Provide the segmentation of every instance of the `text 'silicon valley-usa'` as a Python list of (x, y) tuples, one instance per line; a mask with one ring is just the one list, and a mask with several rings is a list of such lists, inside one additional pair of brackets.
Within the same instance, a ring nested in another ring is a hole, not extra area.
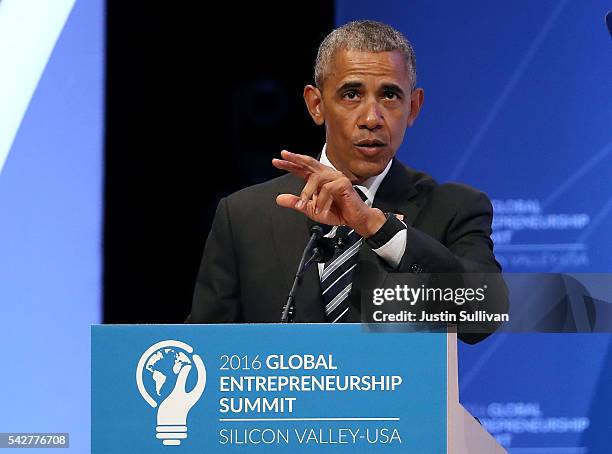
[[(147, 403), (157, 410), (157, 417), (156, 438), (161, 439), (164, 445), (180, 445), (182, 440), (187, 439), (187, 414), (200, 398), (204, 390), (206, 382), (206, 369), (200, 356), (193, 353), (193, 348), (187, 344), (176, 340), (166, 340), (157, 343), (148, 348), (142, 355), (138, 363), (136, 374), (136, 380), (139, 392)], [(197, 377), (190, 377), (194, 364)], [(193, 387), (191, 391), (187, 392), (190, 383)]]

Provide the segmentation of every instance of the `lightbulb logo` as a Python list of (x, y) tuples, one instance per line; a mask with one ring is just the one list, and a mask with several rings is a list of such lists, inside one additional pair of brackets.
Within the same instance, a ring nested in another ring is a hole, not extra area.
[[(139, 361), (136, 372), (136, 380), (138, 389), (144, 400), (154, 408), (158, 408), (157, 417), (156, 438), (162, 440), (163, 445), (175, 446), (180, 445), (182, 440), (187, 439), (187, 416), (190, 410), (200, 398), (204, 390), (206, 382), (206, 370), (203, 362), (199, 355), (193, 353), (193, 348), (187, 344), (176, 340), (166, 340), (153, 345), (144, 352)], [(198, 376), (191, 373), (194, 364)], [(185, 389), (192, 389), (188, 393)]]

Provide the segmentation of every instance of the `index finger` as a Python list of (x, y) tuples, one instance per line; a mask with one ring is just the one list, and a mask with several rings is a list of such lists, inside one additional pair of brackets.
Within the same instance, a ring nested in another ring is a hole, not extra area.
[(308, 169), (309, 171), (313, 172), (317, 172), (328, 169), (328, 166), (326, 166), (310, 156), (293, 153), (286, 150), (282, 150), (281, 153), (282, 158), (288, 161), (296, 164)]

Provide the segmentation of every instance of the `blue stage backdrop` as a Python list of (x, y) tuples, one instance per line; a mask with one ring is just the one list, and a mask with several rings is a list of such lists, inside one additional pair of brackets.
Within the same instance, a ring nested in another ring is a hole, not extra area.
[[(336, 12), (336, 24), (358, 19), (372, 19), (389, 23), (405, 33), (416, 48), (419, 85), (425, 89), (425, 103), (419, 120), (408, 132), (398, 157), (406, 164), (432, 174), (439, 182), (458, 181), (472, 185), (488, 193), (495, 207), (494, 231), (496, 256), (508, 272), (612, 272), (612, 133), (612, 43), (603, 19), (611, 4), (603, 0), (555, 0), (496, 2), (481, 0), (458, 2), (435, 0), (392, 1), (338, 0)], [(612, 355), (609, 335), (507, 335), (496, 335), (475, 347), (465, 346), (460, 350), (461, 400), (512, 453), (608, 453), (612, 399)]]
[(0, 363), (0, 432), (70, 432), (70, 453), (89, 453), (90, 429), (90, 324), (100, 322), (102, 183), (104, 24), (104, 0), (1, 0), (0, 5), (0, 293), (0, 343), (3, 353)]

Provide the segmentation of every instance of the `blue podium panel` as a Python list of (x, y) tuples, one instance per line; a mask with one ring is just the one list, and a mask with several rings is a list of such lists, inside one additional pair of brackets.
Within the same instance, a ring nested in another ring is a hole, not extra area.
[(363, 331), (360, 325), (194, 325), (92, 326), (92, 454), (188, 452), (192, 453), (269, 452), (401, 452), (446, 453), (447, 431), (446, 335), (430, 333), (370, 333)]

